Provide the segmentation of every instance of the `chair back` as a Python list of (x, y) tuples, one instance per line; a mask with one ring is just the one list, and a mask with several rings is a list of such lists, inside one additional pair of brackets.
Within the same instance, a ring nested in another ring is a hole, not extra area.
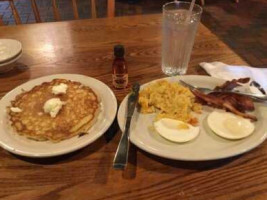
[[(16, 8), (13, 0), (0, 0), (0, 2), (3, 1), (1, 2), (5, 1), (9, 2), (9, 5), (11, 9), (13, 16), (15, 20), (16, 25), (17, 24), (21, 24), (21, 20), (18, 12)], [(0, 26), (4, 25), (4, 23), (2, 19), (2, 17), (1, 15), (0, 22)]]
[[(0, 0), (0, 2), (3, 1), (8, 1), (13, 15), (15, 20), (16, 25), (17, 24), (21, 24), (21, 20), (18, 12), (15, 6), (14, 1), (15, 0)], [(43, 22), (41, 18), (37, 3), (38, 0), (30, 0), (31, 2), (31, 6), (34, 14), (35, 20), (38, 24), (39, 23)], [(107, 0), (107, 17), (114, 17), (115, 7), (115, 0)], [(53, 13), (55, 21), (60, 21), (61, 19), (60, 13), (59, 9), (57, 5), (57, 0), (50, 0), (52, 1)], [(78, 10), (77, 1), (78, 0), (71, 0), (73, 13), (74, 19), (80, 19)], [(92, 18), (96, 18), (97, 17), (96, 0), (87, 0), (91, 2), (91, 16)], [(0, 26), (3, 25), (4, 25), (4, 23), (1, 16), (0, 17)]]
[[(36, 22), (40, 23), (42, 20), (40, 16), (40, 14), (36, 1), (39, 1), (37, 0), (31, 0), (31, 3), (32, 7)], [(115, 0), (107, 0), (107, 16), (110, 17), (114, 17), (115, 7)], [(52, 0), (53, 12), (54, 17), (55, 21), (60, 21), (61, 19), (60, 13), (59, 9), (57, 5), (57, 0)], [(72, 2), (72, 6), (74, 19), (80, 19), (78, 10), (77, 1), (78, 0), (71, 0)], [(96, 0), (88, 0), (91, 1), (91, 16), (92, 18), (96, 18), (97, 17), (96, 4)]]

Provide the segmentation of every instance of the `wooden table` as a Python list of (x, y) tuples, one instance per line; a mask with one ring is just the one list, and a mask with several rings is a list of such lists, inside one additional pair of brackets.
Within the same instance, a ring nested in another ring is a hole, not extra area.
[[(267, 199), (267, 159), (265, 143), (249, 153), (234, 158), (209, 162), (188, 162), (176, 161), (160, 158), (144, 152), (132, 146), (130, 153), (130, 161), (128, 167), (124, 172), (112, 169), (112, 163), (115, 151), (119, 141), (120, 135), (116, 124), (101, 138), (91, 145), (74, 153), (59, 157), (47, 159), (33, 159), (16, 156), (0, 149), (0, 199), (35, 199), (52, 200), (57, 199), (97, 200), (152, 199), (229, 200)], [(130, 82), (138, 81), (144, 83), (164, 76), (161, 72), (161, 15), (149, 15), (145, 16), (124, 17), (111, 19), (101, 19), (14, 26), (0, 28), (0, 37), (19, 39), (23, 45), (23, 55), (15, 70), (0, 76), (0, 92), (1, 96), (15, 87), (33, 78), (58, 73), (77, 73), (95, 77), (111, 87), (111, 68), (113, 49), (113, 45), (120, 43), (124, 44), (127, 52), (126, 57), (129, 67)], [(198, 31), (188, 74), (205, 74), (198, 66), (198, 63), (204, 61), (221, 61), (233, 64), (246, 64), (241, 58), (204, 26), (201, 24)], [(118, 91), (114, 90), (119, 102), (128, 93), (129, 89)]]

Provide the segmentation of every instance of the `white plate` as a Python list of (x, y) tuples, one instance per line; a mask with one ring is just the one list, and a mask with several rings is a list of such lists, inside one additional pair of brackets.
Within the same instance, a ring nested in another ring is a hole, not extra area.
[[(32, 157), (48, 157), (60, 155), (75, 151), (86, 146), (90, 144), (104, 134), (106, 130), (110, 127), (116, 115), (117, 109), (117, 101), (115, 96), (111, 89), (106, 85), (102, 82), (96, 79), (89, 77), (81, 75), (73, 74), (59, 74), (55, 75), (47, 76), (35, 79), (25, 83), (19, 86), (7, 94), (1, 99), (0, 104), (0, 145), (5, 149), (15, 154)], [(31, 89), (35, 86), (54, 79), (57, 78), (61, 78), (80, 82), (84, 85), (91, 87), (101, 99), (101, 111), (96, 122), (92, 128), (88, 132), (90, 133), (79, 137), (77, 136), (57, 143), (53, 143), (48, 141), (44, 142), (40, 142), (28, 139), (25, 137), (18, 135), (12, 128), (9, 123), (8, 115), (6, 111), (6, 107), (10, 105), (10, 101), (15, 99), (16, 96), (21, 93), (22, 88), (27, 91)]]
[(22, 51), (21, 53), (17, 55), (17, 56), (8, 61), (4, 63), (1, 63), (0, 66), (0, 73), (2, 73), (7, 72), (11, 70), (15, 67), (14, 62), (16, 62), (22, 55)]
[(6, 62), (2, 63), (0, 63), (0, 67), (5, 66), (11, 64), (16, 61), (22, 56), (22, 52), (21, 52), (15, 57), (14, 57)]
[[(145, 151), (155, 155), (170, 159), (190, 161), (200, 161), (220, 159), (230, 157), (244, 153), (258, 146), (266, 139), (267, 133), (267, 125), (266, 121), (267, 117), (267, 107), (262, 104), (255, 104), (256, 108), (255, 113), (258, 119), (255, 123), (255, 130), (253, 134), (247, 138), (236, 141), (232, 141), (221, 138), (213, 133), (209, 128), (206, 121), (207, 115), (214, 109), (203, 105), (203, 112), (199, 118), (201, 131), (199, 135), (195, 140), (182, 144), (174, 143), (166, 140), (156, 133), (150, 130), (149, 126), (152, 126), (152, 122), (155, 116), (154, 114), (141, 114), (135, 111), (131, 124), (130, 140), (134, 144)], [(189, 76), (181, 76), (180, 78), (187, 82), (197, 86), (214, 88), (214, 86), (224, 83), (224, 80), (205, 76), (187, 75)], [(121, 129), (123, 130), (125, 120), (126, 98), (121, 103), (118, 113), (118, 122)], [(165, 78), (171, 81), (178, 81), (179, 77), (171, 77), (169, 78)], [(141, 88), (146, 87), (145, 83)]]
[(8, 39), (0, 39), (0, 63), (6, 62), (6, 61), (11, 59), (15, 57), (19, 54), (20, 54), (21, 50), (22, 50), (22, 46), (21, 42), (17, 41), (18, 40)]

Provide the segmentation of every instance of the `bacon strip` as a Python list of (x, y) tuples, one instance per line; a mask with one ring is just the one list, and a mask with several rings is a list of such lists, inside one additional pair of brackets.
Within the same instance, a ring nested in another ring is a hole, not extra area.
[(236, 109), (242, 112), (249, 111), (253, 111), (255, 109), (253, 101), (250, 97), (242, 95), (226, 93), (218, 92), (213, 92), (208, 94), (219, 98), (223, 100), (223, 101), (227, 101), (233, 105)]
[(242, 117), (250, 119), (254, 121), (257, 121), (257, 119), (255, 116), (242, 112), (235, 108), (235, 107), (231, 102), (231, 101), (226, 99), (222, 99), (211, 94), (205, 94), (197, 90), (192, 90), (192, 93), (197, 97), (203, 101), (204, 101), (209, 105), (215, 106), (221, 108), (223, 108), (233, 113)]

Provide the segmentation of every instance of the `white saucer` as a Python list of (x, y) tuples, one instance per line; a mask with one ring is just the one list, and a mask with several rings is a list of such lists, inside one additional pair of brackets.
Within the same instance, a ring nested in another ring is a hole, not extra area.
[(4, 73), (9, 71), (13, 69), (15, 67), (14, 63), (22, 56), (22, 52), (14, 58), (4, 63), (1, 63), (0, 66), (0, 73)]
[(8, 61), (16, 57), (20, 54), (21, 54), (22, 49), (22, 45), (19, 41), (11, 39), (0, 39), (0, 64), (6, 63)]

